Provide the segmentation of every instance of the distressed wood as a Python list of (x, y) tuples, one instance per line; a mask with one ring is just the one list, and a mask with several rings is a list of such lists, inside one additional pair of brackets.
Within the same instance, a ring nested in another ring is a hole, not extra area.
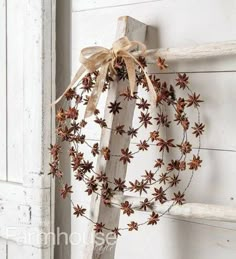
[(150, 62), (155, 62), (158, 57), (160, 57), (164, 58), (169, 61), (185, 59), (197, 59), (204, 58), (221, 57), (231, 55), (236, 55), (236, 41), (230, 41), (226, 42), (220, 42), (204, 44), (196, 46), (185, 48), (164, 48), (149, 50), (147, 52), (147, 61)]
[(24, 75), (23, 56), (24, 36), (23, 32), (25, 31), (24, 26), (24, 17), (25, 1), (19, 1), (9, 0), (7, 3), (7, 122), (8, 142), (7, 147), (8, 151), (8, 179), (9, 181), (21, 183), (23, 174), (23, 149), (24, 145), (23, 140), (23, 131), (24, 123), (22, 118), (24, 113), (23, 108), (24, 96), (23, 98), (24, 88)]
[(132, 5), (136, 4), (152, 2), (159, 1), (161, 0), (108, 0), (110, 1), (104, 0), (72, 0), (73, 6), (72, 4), (72, 8), (73, 12), (77, 12), (89, 10), (104, 8), (110, 8), (125, 5)]
[(6, 86), (7, 88), (6, 81), (6, 0), (0, 0), (0, 39), (1, 37), (0, 44), (0, 80), (1, 84), (0, 91), (0, 109), (1, 113), (0, 134), (1, 138), (0, 139), (0, 152), (1, 156), (0, 163), (0, 180), (6, 180), (7, 174), (7, 165), (6, 167), (7, 157), (6, 153), (7, 149), (6, 145), (7, 143), (7, 136), (6, 129), (7, 125), (6, 114), (7, 113), (6, 106), (7, 91)]
[[(163, 204), (157, 202), (153, 203), (153, 209), (148, 211), (154, 211), (160, 214), (164, 213), (168, 210), (168, 215), (178, 216), (190, 219), (202, 219), (207, 220), (227, 222), (231, 222), (236, 223), (236, 208), (234, 207), (215, 205), (211, 204), (191, 203), (187, 203), (181, 206), (179, 205), (175, 205), (170, 208), (170, 206), (174, 203), (170, 201)], [(125, 201), (129, 201), (134, 209), (137, 210), (144, 211), (140, 209), (140, 203), (145, 198), (125, 195), (121, 195), (117, 194), (112, 199), (113, 204), (119, 204)]]
[(8, 258), (32, 258), (36, 259), (53, 258), (53, 249), (52, 236), (47, 236), (54, 228), (53, 214), (54, 208), (53, 184), (49, 175), (49, 159), (48, 148), (51, 141), (53, 129), (51, 103), (54, 98), (55, 86), (55, 15), (56, 0), (51, 0), (18, 2), (11, 0), (7, 2), (7, 80), (8, 86), (7, 90), (8, 96), (7, 102), (8, 106), (8, 164), (9, 174), (8, 181), (0, 181), (0, 237), (6, 239), (9, 244), (8, 249)]
[[(0, 182), (0, 186), (1, 190), (0, 195), (0, 237), (17, 242), (19, 242), (25, 245), (32, 246), (40, 248), (49, 248), (50, 244), (49, 242), (44, 241), (45, 236), (40, 236), (41, 232), (46, 233), (50, 232), (50, 189), (42, 189), (36, 187), (32, 188), (16, 184)], [(37, 240), (28, 238), (24, 239), (24, 236), (28, 236), (31, 234), (36, 236), (39, 238)]]
[(6, 240), (2, 239), (0, 239), (0, 257), (3, 259), (7, 259), (7, 245)]
[[(115, 101), (119, 95), (127, 86), (127, 82), (120, 82), (114, 81), (112, 84), (107, 97), (105, 112), (105, 116), (108, 126), (109, 127), (113, 128), (119, 124), (127, 126), (132, 124), (135, 102), (126, 102), (122, 103), (122, 110), (118, 115), (114, 116), (107, 107), (110, 103)], [(114, 209), (106, 208), (101, 200), (97, 195), (93, 195), (91, 206), (91, 217), (94, 222), (104, 222), (108, 228), (112, 229), (118, 226), (120, 213), (119, 209)], [(119, 38), (123, 36), (127, 36), (132, 40), (136, 40), (144, 42), (146, 34), (146, 26), (132, 18), (124, 16), (126, 17), (120, 17), (118, 21), (116, 38)], [(125, 178), (127, 166), (116, 160), (105, 161), (103, 157), (99, 156), (96, 169), (97, 173), (101, 171), (107, 174), (109, 180), (116, 178)], [(102, 132), (100, 143), (100, 148), (108, 147), (112, 153), (118, 154), (122, 148), (129, 148), (130, 138), (127, 136), (121, 139), (108, 130), (104, 129)], [(115, 246), (106, 250), (101, 254), (98, 246), (97, 248), (94, 242), (93, 246), (88, 248), (83, 258), (93, 258), (106, 259), (114, 257), (115, 250)], [(92, 229), (94, 227), (91, 223), (91, 230), (89, 234), (92, 235), (93, 242), (95, 239), (94, 233)]]
[[(71, 79), (71, 14), (72, 16), (71, 7), (71, 1), (57, 0), (57, 21), (56, 44), (57, 53), (56, 72), (56, 96), (58, 97), (64, 92), (66, 84), (67, 86)], [(57, 191), (61, 189), (60, 181), (56, 181), (55, 204), (55, 229), (59, 228), (61, 232), (71, 233), (71, 229), (72, 229), (70, 213), (71, 209), (71, 203), (70, 199), (66, 199), (62, 201), (61, 196), (59, 191)], [(55, 258), (60, 259), (71, 258), (71, 244), (65, 244), (65, 242), (61, 242), (60, 245), (55, 245)], [(62, 152), (60, 156), (61, 164), (61, 168), (63, 172), (64, 176), (64, 181), (70, 184), (71, 180), (71, 170), (70, 165), (68, 162), (68, 157), (66, 152)], [(68, 143), (63, 142), (59, 144), (61, 144), (64, 151), (70, 149)], [(56, 105), (56, 110), (58, 110), (61, 104)]]

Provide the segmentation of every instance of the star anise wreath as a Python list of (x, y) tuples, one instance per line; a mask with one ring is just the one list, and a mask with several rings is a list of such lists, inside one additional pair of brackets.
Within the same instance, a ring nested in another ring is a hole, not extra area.
[[(132, 94), (129, 87), (120, 91), (120, 96), (108, 105), (107, 109), (115, 116), (121, 112), (123, 102), (135, 101), (139, 121), (139, 125), (131, 125), (127, 128), (123, 125), (118, 125), (114, 128), (109, 128), (108, 122), (100, 114), (99, 110), (95, 108), (93, 122), (105, 130), (109, 130), (121, 138), (126, 135), (133, 139), (137, 138), (139, 130), (143, 128), (148, 134), (146, 139), (138, 139), (135, 152), (126, 147), (122, 147), (119, 154), (115, 154), (107, 147), (101, 147), (99, 143), (90, 144), (86, 136), (86, 129), (87, 123), (81, 114), (81, 105), (87, 105), (100, 71), (86, 74), (74, 89), (69, 89), (64, 95), (67, 106), (59, 108), (56, 115), (57, 126), (56, 128), (57, 142), (49, 148), (52, 160), (50, 164), (50, 174), (61, 182), (61, 195), (65, 200), (73, 191), (73, 187), (63, 181), (63, 173), (60, 166), (60, 154), (62, 150), (59, 142), (70, 142), (68, 153), (71, 165), (71, 169), (77, 181), (85, 185), (87, 195), (100, 195), (103, 203), (110, 208), (112, 204), (112, 197), (117, 192), (137, 192), (140, 196), (144, 193), (149, 195), (141, 200), (139, 209), (145, 211), (152, 211), (145, 222), (140, 223), (132, 221), (125, 227), (116, 227), (112, 229), (103, 222), (94, 222), (94, 230), (97, 234), (105, 229), (112, 231), (118, 238), (121, 230), (136, 231), (143, 225), (156, 225), (160, 219), (165, 213), (159, 214), (153, 211), (153, 203), (158, 202), (162, 204), (168, 201), (172, 201), (170, 207), (176, 204), (182, 205), (185, 201), (185, 193), (189, 186), (195, 171), (201, 167), (202, 161), (200, 157), (200, 138), (206, 128), (200, 120), (200, 112), (199, 107), (202, 102), (200, 95), (191, 90), (189, 77), (184, 73), (178, 73), (175, 82), (175, 86), (169, 85), (154, 75), (149, 76), (157, 94), (156, 105), (136, 92)], [(97, 172), (92, 161), (86, 159), (86, 154), (81, 151), (81, 146), (88, 146), (93, 157), (102, 156), (104, 160), (116, 159), (119, 163), (130, 164), (138, 152), (147, 152), (153, 143), (158, 147), (159, 152), (151, 170), (145, 170), (141, 178), (130, 181), (120, 178), (115, 178), (112, 182), (104, 172)], [(116, 71), (117, 80), (127, 80), (128, 76), (125, 62), (118, 57), (113, 66)], [(149, 92), (148, 84), (142, 69), (137, 65), (136, 72), (136, 81), (138, 89), (143, 88)], [(118, 204), (123, 214), (129, 216), (135, 215), (135, 209), (130, 201), (125, 201)], [(184, 134), (180, 142), (174, 138), (163, 136), (162, 131), (172, 126), (176, 131), (180, 131)], [(75, 217), (84, 217), (92, 221), (87, 214), (87, 209), (81, 204), (74, 204), (72, 201)], [(183, 191), (177, 189), (181, 181), (182, 172), (190, 171), (189, 181)], [(193, 154), (193, 145), (189, 142), (188, 131), (198, 140), (197, 151)], [(110, 84), (113, 80), (109, 71), (103, 88), (103, 92), (109, 91)], [(158, 57), (156, 66), (161, 70), (168, 69), (164, 59)], [(197, 113), (197, 122), (191, 122), (188, 117), (188, 109)], [(165, 158), (173, 149), (179, 153), (179, 159)], [(137, 58), (143, 67), (146, 67), (146, 62), (144, 57)], [(155, 126), (155, 130), (148, 131), (149, 125)], [(152, 116), (151, 107), (156, 109), (156, 114)], [(181, 96), (177, 96), (177, 92), (181, 92)], [(173, 109), (171, 113), (167, 110)], [(176, 189), (171, 192), (172, 188)]]

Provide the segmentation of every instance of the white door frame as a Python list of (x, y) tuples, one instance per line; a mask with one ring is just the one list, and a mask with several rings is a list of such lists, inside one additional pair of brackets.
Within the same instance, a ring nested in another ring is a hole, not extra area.
[(26, 7), (23, 11), (24, 23), (25, 30), (21, 32), (24, 38), (23, 57), (23, 86), (24, 90), (23, 97), (23, 108), (24, 112), (23, 119), (19, 114), (19, 120), (23, 120), (24, 127), (22, 136), (23, 140), (23, 179), (22, 183), (15, 183), (5, 180), (0, 182), (0, 238), (6, 239), (6, 246), (8, 241), (13, 241), (20, 244), (20, 251), (17, 251), (20, 258), (49, 259), (53, 259), (53, 248), (52, 239), (45, 240), (50, 232), (53, 232), (54, 226), (54, 183), (48, 174), (50, 157), (48, 151), (49, 144), (53, 141), (53, 136), (52, 132), (54, 127), (53, 110), (50, 105), (54, 99), (55, 85), (55, 32), (56, 0), (43, 0), (39, 1), (32, 0), (25, 1)]

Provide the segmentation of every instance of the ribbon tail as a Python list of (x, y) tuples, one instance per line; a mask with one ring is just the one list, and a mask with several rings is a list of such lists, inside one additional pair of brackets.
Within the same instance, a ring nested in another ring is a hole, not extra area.
[(131, 95), (132, 97), (135, 90), (136, 84), (136, 78), (135, 67), (135, 63), (133, 59), (131, 58), (123, 57), (124, 61), (126, 65), (128, 76), (130, 85), (130, 89)]
[(106, 78), (109, 65), (109, 63), (105, 63), (101, 68), (99, 72), (99, 74), (97, 78), (96, 83), (93, 90), (91, 95), (89, 98), (87, 106), (85, 112), (84, 118), (88, 118), (88, 117), (92, 116), (96, 108), (102, 92)]
[(54, 105), (58, 103), (63, 97), (68, 90), (72, 88), (73, 88), (74, 85), (78, 80), (84, 73), (86, 70), (87, 69), (83, 66), (81, 66), (78, 70), (68, 86), (67, 87), (65, 91), (63, 93), (57, 100), (52, 103), (52, 105)]

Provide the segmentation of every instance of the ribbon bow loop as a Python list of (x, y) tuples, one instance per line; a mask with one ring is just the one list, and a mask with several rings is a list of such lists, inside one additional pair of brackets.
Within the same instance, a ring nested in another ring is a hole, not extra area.
[(146, 49), (145, 45), (137, 41), (131, 41), (126, 37), (122, 37), (113, 43), (112, 48), (110, 49), (98, 46), (83, 48), (80, 54), (80, 61), (82, 65), (78, 70), (71, 82), (66, 89), (62, 96), (57, 99), (55, 103), (59, 102), (64, 95), (69, 89), (74, 87), (75, 84), (81, 77), (86, 71), (92, 73), (99, 69), (99, 74), (88, 102), (85, 113), (85, 118), (91, 116), (94, 112), (96, 108), (105, 83), (108, 70), (113, 74), (117, 74), (114, 68), (114, 63), (117, 58), (120, 57), (124, 60), (126, 67), (128, 75), (130, 86), (130, 91), (132, 96), (136, 86), (136, 64), (140, 67), (144, 74), (146, 78), (149, 89), (151, 93), (152, 97), (156, 97), (156, 93), (152, 83), (149, 77), (145, 71), (143, 67), (137, 59), (138, 56), (145, 56)]

